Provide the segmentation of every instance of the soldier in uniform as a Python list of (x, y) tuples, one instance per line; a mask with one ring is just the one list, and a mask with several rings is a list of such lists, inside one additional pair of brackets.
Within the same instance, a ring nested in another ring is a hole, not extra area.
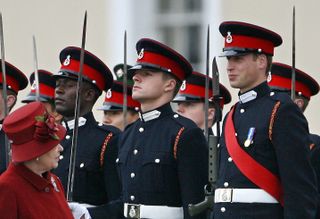
[[(296, 80), (295, 85), (295, 97), (294, 101), (301, 110), (303, 113), (307, 107), (312, 96), (316, 95), (319, 91), (319, 85), (316, 80), (306, 73), (299, 69), (295, 69), (295, 75)], [(273, 62), (271, 69), (271, 74), (269, 78), (268, 83), (272, 90), (288, 93), (290, 96), (291, 92), (292, 72), (292, 67), (283, 63)], [(320, 136), (316, 134), (310, 134), (311, 144), (310, 143), (311, 157), (311, 163), (315, 170), (317, 176), (318, 186), (318, 193), (320, 189)], [(318, 202), (318, 209), (316, 218), (320, 218), (320, 202)]]
[(308, 148), (309, 144), (308, 123), (302, 113), (287, 94), (271, 91), (267, 83), (267, 76), (271, 66), (275, 47), (281, 45), (282, 39), (277, 33), (255, 25), (236, 21), (228, 21), (221, 24), (219, 29), (225, 40), (223, 56), (227, 56), (227, 72), (231, 87), (239, 89), (239, 102), (231, 108), (224, 121), (219, 150), (219, 171), (215, 193), (214, 218), (271, 218), (275, 219), (286, 218), (315, 218), (317, 203), (317, 192), (315, 176), (308, 158), (309, 152)]
[[(112, 74), (109, 69), (98, 57), (85, 50), (83, 69), (83, 73), (82, 93), (80, 97), (80, 105), (78, 139), (76, 158), (74, 181), (74, 189), (72, 198), (74, 202), (83, 203), (96, 206), (100, 206), (114, 200), (118, 199), (120, 195), (120, 184), (115, 164), (117, 153), (117, 136), (121, 131), (113, 126), (106, 126), (100, 123), (96, 122), (92, 112), (92, 108), (98, 98), (101, 94), (103, 90), (108, 90), (111, 86), (113, 81)], [(77, 85), (78, 73), (80, 65), (80, 55), (81, 49), (77, 47), (67, 47), (61, 51), (60, 56), (61, 67), (58, 73), (53, 76), (56, 80), (55, 97), (56, 110), (64, 117), (62, 124), (66, 127), (67, 131), (66, 137), (61, 142), (64, 150), (60, 157), (60, 166), (54, 171), (60, 178), (65, 189), (67, 188), (70, 157), (70, 150), (72, 142), (72, 136), (74, 125), (74, 117), (75, 101), (77, 90)], [(104, 218), (109, 215), (98, 207), (88, 209), (92, 218)], [(85, 205), (78, 205), (79, 211)]]
[[(194, 121), (197, 125), (197, 126), (203, 130), (205, 129), (205, 82), (206, 76), (198, 72), (193, 72), (183, 83), (178, 94), (172, 102), (174, 102), (178, 104), (177, 112), (181, 115)], [(208, 95), (209, 99), (208, 118), (208, 122), (209, 134), (213, 134), (211, 128), (215, 122), (216, 118), (215, 105), (213, 101), (212, 80), (209, 76), (209, 91)], [(228, 90), (221, 84), (220, 85), (221, 98), (219, 101), (219, 105), (222, 112), (222, 110), (224, 105), (231, 102), (231, 96)]]
[[(114, 71), (116, 75), (117, 80), (113, 82), (112, 88), (109, 89), (106, 93), (104, 102), (102, 107), (99, 107), (98, 110), (103, 110), (104, 114), (103, 121), (104, 124), (114, 126), (123, 131), (125, 127), (124, 128), (124, 123), (123, 100), (124, 102), (123, 87), (124, 85), (122, 80), (123, 72), (123, 64), (119, 64), (114, 67)], [(130, 124), (135, 121), (139, 118), (138, 112), (140, 104), (136, 101), (132, 99), (132, 84), (133, 84), (132, 80), (128, 80), (127, 87), (127, 109), (126, 124)], [(129, 69), (132, 66), (128, 66)]]
[(7, 93), (7, 98), (6, 103), (3, 99), (3, 95), (2, 90), (3, 86), (2, 73), (2, 67), (0, 64), (0, 174), (6, 170), (6, 155), (5, 142), (4, 144), (5, 139), (5, 135), (2, 129), (2, 123), (5, 115), (4, 108), (4, 104), (7, 104), (8, 110), (9, 113), (16, 103), (17, 99), (18, 92), (23, 89), (27, 87), (28, 81), (27, 77), (17, 68), (11, 64), (7, 62), (5, 62), (6, 73)]
[[(134, 83), (132, 97), (141, 104), (140, 119), (128, 126), (123, 133), (119, 143), (118, 168), (122, 184), (122, 199), (124, 203), (124, 214), (126, 218), (150, 218), (154, 219), (163, 218), (191, 218), (188, 213), (188, 204), (201, 202), (204, 198), (203, 189), (207, 181), (207, 144), (201, 129), (192, 121), (173, 112), (170, 103), (178, 91), (183, 80), (192, 73), (192, 68), (188, 61), (177, 52), (163, 44), (151, 39), (144, 38), (138, 41), (136, 45), (138, 56), (135, 66), (129, 70), (129, 76), (133, 76)], [(205, 218), (203, 214), (194, 218)]]
[[(62, 116), (56, 112), (55, 107), (54, 99), (55, 81), (53, 77), (51, 72), (44, 70), (40, 69), (38, 70), (39, 84), (39, 101), (40, 101), (45, 105), (47, 110), (55, 119), (57, 123), (60, 123), (62, 119)], [(31, 90), (29, 94), (20, 102), (24, 103), (28, 103), (36, 101), (37, 97), (36, 96), (36, 87), (35, 76), (34, 72), (29, 76), (29, 81), (31, 86)]]

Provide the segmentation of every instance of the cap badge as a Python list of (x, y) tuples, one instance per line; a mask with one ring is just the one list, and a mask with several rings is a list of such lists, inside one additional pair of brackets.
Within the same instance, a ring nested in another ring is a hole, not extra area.
[(112, 97), (112, 93), (111, 89), (109, 89), (106, 94), (106, 98), (109, 99)]
[(226, 43), (232, 43), (233, 39), (231, 35), (231, 32), (227, 32)]
[(31, 90), (36, 90), (36, 84), (35, 79), (33, 83), (31, 86)]
[(142, 48), (138, 56), (138, 59), (142, 59), (144, 55), (144, 48)]
[(116, 72), (117, 78), (121, 78), (124, 74), (124, 71), (121, 69), (120, 69)]
[(68, 66), (70, 64), (70, 60), (71, 56), (69, 54), (64, 61), (63, 64), (64, 66)]
[(182, 83), (181, 87), (180, 88), (181, 91), (184, 91), (186, 88), (186, 81), (185, 79)]

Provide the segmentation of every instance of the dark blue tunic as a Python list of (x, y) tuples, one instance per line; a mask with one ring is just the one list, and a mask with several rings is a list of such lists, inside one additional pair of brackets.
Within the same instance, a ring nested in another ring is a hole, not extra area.
[[(317, 201), (317, 197), (316, 180), (309, 159), (309, 138), (308, 125), (306, 120), (302, 113), (286, 94), (271, 92), (266, 82), (253, 89), (257, 94), (256, 98), (244, 103), (240, 101), (236, 106), (233, 119), (239, 145), (253, 158), (274, 174), (279, 177), (284, 194), (284, 209), (280, 204), (252, 203), (216, 203), (214, 209), (215, 219), (226, 218), (260, 218), (258, 219), (270, 218), (274, 219), (281, 218), (314, 218)], [(221, 138), (219, 151), (220, 157), (220, 166), (217, 184), (217, 188), (257, 188), (257, 186), (241, 173), (230, 157), (225, 144), (224, 133), (228, 131), (223, 128), (223, 132)], [(272, 141), (269, 137), (269, 127), (273, 108), (278, 100), (280, 102), (280, 106), (277, 111), (272, 128)], [(248, 132), (251, 127), (255, 127), (255, 133), (252, 144), (248, 147), (244, 147), (244, 143), (247, 138)]]
[[(207, 162), (208, 158), (206, 141), (202, 131), (194, 122), (173, 112), (169, 104), (166, 104), (154, 110), (143, 114), (140, 119), (128, 127), (122, 135), (120, 142), (118, 168), (123, 187), (122, 192), (122, 198), (124, 203), (131, 203), (149, 205), (158, 205), (176, 207), (183, 207), (184, 211), (184, 218), (191, 218), (188, 214), (187, 209), (188, 204), (193, 203), (198, 203), (204, 199), (204, 193), (203, 188), (207, 181)], [(205, 214), (201, 215), (193, 218), (204, 218)]]

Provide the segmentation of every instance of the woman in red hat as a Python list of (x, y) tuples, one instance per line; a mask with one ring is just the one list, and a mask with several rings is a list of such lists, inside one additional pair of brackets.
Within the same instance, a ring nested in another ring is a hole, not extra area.
[(0, 177), (0, 218), (22, 218), (26, 219), (41, 218), (69, 219), (73, 218), (71, 211), (65, 199), (63, 188), (59, 180), (55, 175), (50, 173), (50, 169), (57, 168), (60, 154), (63, 149), (59, 143), (64, 136), (66, 132), (64, 127), (55, 123), (54, 118), (49, 115), (42, 103), (38, 102), (33, 102), (20, 108), (5, 118), (3, 125), (3, 129), (8, 137), (12, 147), (12, 162), (6, 171)]

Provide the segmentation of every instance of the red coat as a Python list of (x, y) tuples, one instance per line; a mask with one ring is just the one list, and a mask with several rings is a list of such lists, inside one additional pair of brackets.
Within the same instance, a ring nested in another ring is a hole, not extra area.
[(45, 174), (45, 178), (38, 176), (23, 165), (18, 165), (10, 164), (9, 168), (0, 177), (0, 218), (13, 219), (21, 218), (26, 219), (37, 219), (41, 218), (50, 219), (74, 219), (65, 199), (63, 188), (58, 178), (49, 172)]

